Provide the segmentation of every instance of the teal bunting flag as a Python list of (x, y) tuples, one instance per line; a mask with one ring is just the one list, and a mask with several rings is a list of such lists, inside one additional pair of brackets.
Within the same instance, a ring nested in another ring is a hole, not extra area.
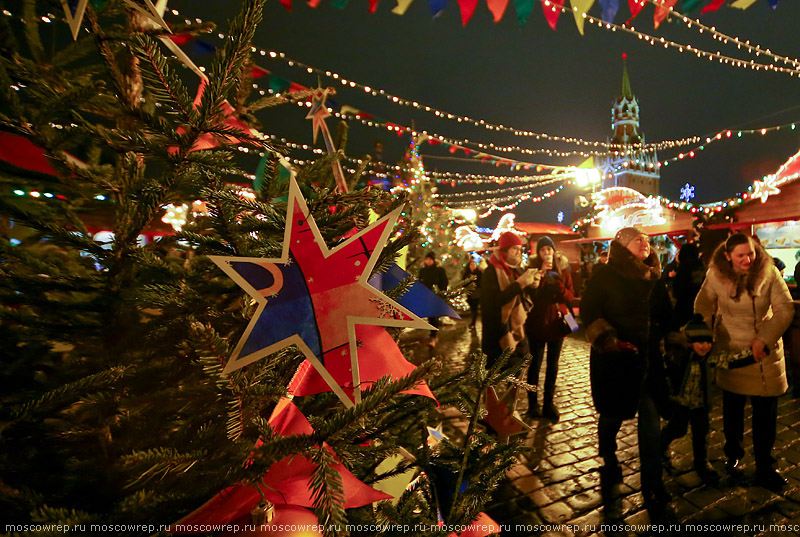
[(700, 4), (705, 2), (708, 0), (683, 0), (682, 7), (682, 11), (685, 13), (691, 11), (696, 8)]
[(525, 25), (530, 14), (533, 8), (534, 2), (536, 0), (514, 0), (514, 4), (517, 15), (517, 20), (519, 25), (521, 26)]
[(273, 92), (278, 93), (288, 90), (290, 88), (291, 82), (288, 80), (278, 76), (274, 75), (270, 75), (269, 82), (269, 87)]
[(330, 4), (334, 7), (338, 9), (342, 10), (346, 8), (349, 2), (349, 0), (335, 0)]

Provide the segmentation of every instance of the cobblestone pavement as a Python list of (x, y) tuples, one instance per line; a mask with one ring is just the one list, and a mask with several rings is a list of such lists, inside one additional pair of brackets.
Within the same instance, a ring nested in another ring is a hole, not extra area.
[[(504, 527), (503, 535), (587, 536), (592, 535), (650, 535), (669, 532), (650, 526), (640, 490), (638, 455), (635, 420), (625, 421), (618, 437), (619, 455), (624, 477), (619, 489), (622, 517), (611, 520), (605, 517), (600, 495), (598, 467), (601, 463), (597, 450), (597, 415), (591, 400), (589, 377), (589, 345), (580, 337), (568, 337), (561, 355), (555, 400), (561, 412), (560, 422), (525, 419), (533, 428), (522, 440), (526, 449), (508, 474), (508, 482), (498, 490), (487, 512)], [(735, 482), (724, 473), (723, 441), (720, 393), (714, 392), (708, 441), (710, 463), (722, 477), (718, 486), (704, 485), (693, 468), (690, 433), (671, 444), (673, 471), (665, 476), (665, 486), (673, 497), (671, 505), (677, 524), (671, 535), (766, 536), (800, 535), (800, 401), (787, 394), (779, 399), (778, 433), (774, 454), (778, 458), (777, 468), (790, 483), (780, 495), (752, 484), (755, 468), (752, 456), (749, 405), (746, 417), (744, 478)], [(449, 367), (462, 367), (464, 358), (479, 347), (479, 324), (477, 333), (468, 329), (466, 321), (460, 320), (442, 326), (434, 353), (444, 359)], [(407, 341), (419, 341), (413, 353), (427, 354), (422, 331), (414, 331), (402, 336)], [(522, 396), (522, 407), (528, 404)]]

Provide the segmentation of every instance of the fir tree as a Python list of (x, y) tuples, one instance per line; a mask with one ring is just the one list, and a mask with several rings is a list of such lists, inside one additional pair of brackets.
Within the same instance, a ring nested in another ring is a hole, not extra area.
[[(437, 511), (443, 512), (446, 524), (467, 524), (475, 518), (517, 452), (515, 444), (498, 444), (475, 428), (481, 409), (478, 394), (522, 366), (502, 361), (489, 372), (475, 356), (467, 370), (448, 374), (427, 361), (405, 379), (384, 379), (365, 392), (361, 403), (346, 411), (330, 392), (296, 401), (315, 429), (314, 434), (279, 438), (265, 421), (304, 358), (296, 348), (289, 348), (223, 377), (220, 372), (254, 312), (251, 300), (208, 259), (207, 255), (279, 257), (284, 236), (287, 187), (275, 158), (268, 158), (263, 181), (253, 200), (237, 193), (250, 180), (236, 146), (247, 145), (275, 155), (281, 149), (227, 124), (223, 101), (232, 103), (236, 117), (260, 129), (254, 114), (286, 99), (249, 97), (250, 47), (264, 0), (246, 0), (226, 31), (231, 37), (215, 55), (201, 99), (193, 104), (192, 88), (156, 41), (162, 30), (142, 29), (142, 17), (121, 2), (108, 1), (102, 10), (88, 7), (81, 36), (76, 42), (58, 42), (48, 54), (39, 20), (51, 4), (31, 1), (24, 3), (23, 22), (0, 16), (0, 131), (43, 149), (56, 171), (55, 175), (0, 162), (1, 191), (0, 340), (4, 365), (0, 374), (0, 510), (8, 524), (44, 523), (95, 524), (173, 523), (231, 484), (256, 481), (272, 464), (290, 454), (304, 454), (319, 466), (312, 479), (316, 514), (329, 533), (345, 534), (341, 523), (425, 524), (419, 535), (436, 535)], [(298, 180), (327, 244), (334, 245), (353, 229), (367, 226), (370, 207), (383, 214), (407, 201), (375, 190), (341, 193), (334, 190), (331, 156), (299, 172)], [(389, 502), (345, 511), (341, 504), (342, 490), (330, 453), (319, 448), (323, 440), (362, 482), (375, 483), (378, 463), (401, 449), (411, 455), (395, 472), (411, 467), (424, 472), (416, 489), (407, 491), (396, 505)], [(427, 449), (424, 425), (441, 419), (431, 399), (399, 393), (426, 378), (443, 406), (458, 405), (469, 419), (467, 439), (458, 444), (446, 440), (434, 451)], [(143, 245), (136, 238), (160, 219), (166, 204), (190, 204), (201, 199), (208, 211), (191, 219), (180, 231)], [(408, 230), (386, 247), (375, 271), (385, 270), (400, 249), (416, 241), (416, 235)], [(113, 231), (113, 240), (103, 245), (89, 232), (96, 221)], [(219, 147), (193, 151), (198, 141), (211, 135)], [(21, 244), (11, 243), (12, 228), (26, 230)], [(175, 32), (207, 32), (206, 26), (174, 27)], [(14, 192), (54, 194), (34, 197)]]

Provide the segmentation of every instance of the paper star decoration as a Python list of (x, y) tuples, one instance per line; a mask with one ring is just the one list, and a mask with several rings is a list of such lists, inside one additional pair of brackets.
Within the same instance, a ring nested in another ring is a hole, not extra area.
[(74, 10), (70, 5), (75, 3), (67, 0), (61, 0), (61, 3), (64, 10), (65, 16), (71, 31), (74, 40), (76, 40), (82, 24), (82, 22), (88, 2), (88, 0), (78, 0)]
[(356, 404), (360, 399), (360, 377), (357, 358), (356, 325), (391, 326), (431, 329), (427, 322), (368, 284), (370, 274), (402, 208), (397, 209), (332, 249), (327, 247), (301, 193), (296, 181), (291, 179), (282, 256), (277, 259), (211, 256), (212, 260), (258, 303), (258, 308), (223, 371), (227, 374), (291, 345), (297, 345), (329, 387), (347, 407), (353, 404), (325, 366), (327, 356), (348, 355)]
[(755, 181), (752, 196), (752, 198), (761, 198), (762, 203), (765, 203), (770, 195), (776, 195), (780, 193), (780, 189), (775, 186), (775, 176), (768, 176), (762, 181)]
[[(326, 104), (329, 95), (336, 92), (331, 88), (316, 88), (312, 102), (312, 106), (305, 119), (312, 119), (313, 138), (313, 142), (316, 143), (318, 133), (321, 131), (326, 150), (329, 154), (337, 151), (329, 130), (324, 120), (331, 116)], [(333, 170), (337, 186), (341, 192), (348, 192), (347, 187), (342, 168), (338, 158), (333, 161)]]
[(448, 437), (444, 434), (442, 428), (444, 426), (440, 423), (435, 427), (426, 426), (427, 432), (428, 432), (427, 443), (428, 447), (431, 448), (438, 446), (441, 441)]

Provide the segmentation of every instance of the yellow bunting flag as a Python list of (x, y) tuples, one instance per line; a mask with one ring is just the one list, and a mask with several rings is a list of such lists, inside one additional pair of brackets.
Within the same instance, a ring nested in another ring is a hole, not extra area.
[(595, 0), (571, 0), (572, 11), (575, 18), (576, 24), (580, 34), (584, 36), (584, 26), (585, 20), (584, 15), (589, 11)]
[(594, 163), (594, 159), (593, 157), (589, 157), (589, 158), (579, 165), (578, 168), (593, 168), (595, 167)]
[(404, 15), (406, 11), (412, 2), (414, 0), (397, 0), (397, 6), (392, 9), (392, 13), (399, 15)]
[(734, 2), (729, 6), (736, 8), (741, 9), (743, 9), (743, 10), (748, 8), (756, 2), (756, 0), (737, 0)]

